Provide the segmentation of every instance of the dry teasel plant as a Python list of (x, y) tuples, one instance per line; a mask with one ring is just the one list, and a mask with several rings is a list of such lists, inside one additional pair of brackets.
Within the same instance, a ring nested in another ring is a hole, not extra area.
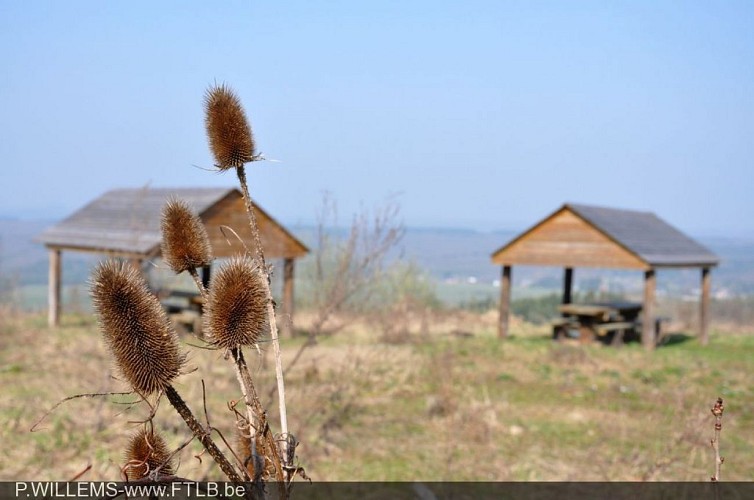
[(151, 474), (160, 473), (167, 476), (173, 475), (174, 467), (172, 456), (164, 439), (149, 426), (145, 426), (131, 436), (125, 454), (125, 465), (122, 470), (128, 481), (135, 481), (146, 478)]
[(240, 256), (232, 259), (220, 268), (211, 282), (206, 298), (204, 317), (204, 329), (211, 344), (229, 353), (232, 358), (246, 408), (246, 417), (240, 413), (237, 425), (240, 432), (244, 464), (254, 480), (266, 479), (265, 475), (272, 475), (279, 483), (288, 480), (284, 460), (266, 420), (266, 412), (261, 404), (242, 350), (243, 346), (255, 346), (267, 330), (269, 323), (267, 312), (267, 297), (264, 286), (268, 282), (259, 267), (249, 256)]
[[(264, 252), (253, 208), (253, 202), (249, 192), (245, 168), (246, 163), (263, 160), (263, 155), (257, 152), (250, 125), (240, 100), (234, 92), (226, 85), (213, 85), (205, 93), (205, 123), (211, 151), (215, 159), (215, 166), (221, 171), (235, 169), (242, 192), (253, 240), (256, 264), (264, 277), (259, 284), (266, 308), (271, 342), (274, 351), (280, 420), (281, 440), (280, 460), (286, 482), (290, 481), (292, 474), (298, 470), (292, 463), (295, 450), (295, 440), (288, 430), (284, 379), (278, 333), (272, 296), (270, 288), (270, 274), (265, 261)], [(230, 349), (240, 372), (248, 373), (242, 357), (241, 345), (236, 350)], [(251, 387), (246, 387), (245, 395), (252, 392)]]
[(191, 275), (200, 291), (204, 292), (204, 288), (198, 273), (197, 269), (211, 264), (212, 260), (211, 248), (206, 230), (199, 217), (193, 213), (186, 202), (177, 198), (171, 198), (163, 208), (161, 220), (162, 241), (161, 250), (163, 260), (177, 275), (185, 271)]
[[(205, 305), (204, 323), (211, 347), (221, 350), (232, 360), (243, 398), (243, 411), (237, 410), (239, 401), (231, 401), (228, 406), (239, 430), (240, 456), (216, 428), (200, 423), (172, 384), (185, 370), (186, 358), (173, 325), (156, 296), (149, 289), (140, 271), (128, 263), (108, 259), (96, 267), (91, 278), (93, 305), (104, 340), (123, 379), (151, 410), (143, 428), (131, 438), (125, 456), (124, 477), (134, 481), (161, 481), (174, 476), (173, 455), (194, 439), (198, 440), (230, 481), (253, 483), (246, 496), (257, 498), (267, 497), (264, 482), (276, 481), (280, 498), (288, 498), (293, 477), (297, 473), (306, 478), (303, 469), (293, 466), (296, 441), (288, 432), (282, 367), (274, 307), (270, 289), (270, 272), (267, 267), (245, 175), (244, 163), (263, 159), (256, 152), (251, 130), (239, 100), (227, 86), (216, 86), (209, 89), (205, 97), (207, 131), (211, 147), (220, 170), (236, 168), (253, 236), (254, 255), (237, 256), (223, 265), (205, 289), (197, 270), (212, 263), (212, 251), (206, 231), (199, 217), (180, 199), (171, 199), (163, 208), (161, 223), (163, 258), (175, 273), (187, 272), (192, 276)], [(274, 347), (281, 427), (278, 437), (272, 433), (244, 357), (243, 347), (254, 347), (268, 331)], [(153, 421), (163, 395), (181, 416), (193, 435), (181, 448), (170, 453), (164, 441), (153, 429)], [(233, 459), (233, 463), (212, 439), (213, 432), (219, 434)], [(49, 411), (32, 429), (63, 402), (79, 397), (104, 396), (108, 394), (83, 394), (64, 399)]]
[(159, 300), (150, 291), (141, 273), (128, 263), (109, 260), (99, 264), (94, 270), (91, 281), (93, 304), (104, 339), (119, 371), (134, 390), (146, 400), (151, 396), (164, 394), (192, 432), (231, 482), (242, 482), (242, 477), (214, 442), (210, 433), (196, 418), (171, 383), (180, 373), (185, 362), (185, 354), (181, 353), (178, 337)]
[[(283, 372), (274, 304), (270, 288), (270, 271), (267, 266), (246, 178), (245, 163), (264, 159), (257, 151), (250, 125), (239, 98), (227, 85), (214, 85), (207, 90), (204, 101), (206, 130), (216, 167), (221, 171), (236, 169), (253, 239), (253, 255), (238, 256), (221, 266), (205, 290), (196, 269), (211, 260), (211, 249), (201, 220), (180, 200), (172, 200), (164, 207), (162, 219), (163, 239), (163, 253), (169, 266), (177, 273), (186, 271), (192, 276), (205, 303), (203, 323), (210, 345), (225, 351), (232, 360), (243, 398), (245, 412), (236, 410), (237, 403), (229, 405), (236, 415), (244, 472), (255, 482), (273, 480), (287, 486), (296, 472), (304, 476), (303, 469), (294, 466), (295, 440), (288, 432)], [(268, 331), (274, 351), (280, 421), (279, 439), (272, 433), (243, 353), (243, 347), (255, 347)], [(287, 495), (287, 488), (282, 488), (283, 495)]]
[[(304, 470), (294, 466), (295, 440), (288, 432), (282, 364), (274, 306), (270, 288), (270, 272), (265, 262), (264, 253), (245, 174), (245, 163), (264, 159), (257, 151), (249, 123), (239, 99), (229, 87), (222, 85), (209, 88), (205, 96), (206, 125), (209, 142), (218, 169), (223, 171), (235, 168), (238, 177), (252, 234), (254, 254), (235, 257), (222, 265), (206, 289), (199, 278), (197, 268), (211, 261), (211, 248), (201, 221), (183, 201), (171, 199), (163, 209), (162, 220), (163, 242), (162, 251), (169, 266), (176, 273), (189, 272), (204, 300), (204, 331), (211, 346), (225, 351), (232, 360), (243, 398), (244, 411), (236, 410), (237, 402), (232, 402), (229, 406), (236, 416), (241, 456), (245, 475), (255, 483), (273, 480), (283, 485), (289, 485), (295, 472), (305, 477)], [(274, 349), (280, 420), (280, 438), (273, 434), (267, 421), (267, 413), (261, 403), (243, 352), (244, 347), (255, 347), (268, 332)], [(284, 487), (278, 490), (286, 497), (289, 490)]]

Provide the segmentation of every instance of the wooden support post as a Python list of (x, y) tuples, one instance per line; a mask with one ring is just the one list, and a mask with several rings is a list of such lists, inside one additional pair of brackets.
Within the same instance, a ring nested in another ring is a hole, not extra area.
[(210, 281), (211, 277), (211, 264), (201, 268), (201, 278), (202, 284), (206, 290), (210, 289), (209, 288)]
[[(573, 272), (573, 268), (566, 267), (564, 271), (563, 292), (562, 304), (570, 304), (572, 301), (572, 290)], [(562, 313), (563, 318), (569, 315), (566, 313)]]
[(51, 327), (57, 327), (60, 321), (61, 305), (61, 266), (62, 268), (61, 250), (57, 249), (49, 249), (48, 302), (48, 325)]
[(642, 330), (642, 343), (647, 350), (653, 350), (656, 346), (656, 331), (654, 307), (656, 284), (655, 269), (645, 271), (644, 296)]
[(293, 323), (294, 301), (294, 267), (295, 261), (291, 258), (284, 259), (283, 274), (283, 298), (282, 311), (283, 315), (282, 328), (282, 332), (285, 337), (291, 338), (293, 335)]
[(499, 314), (498, 335), (501, 340), (507, 338), (509, 332), (508, 329), (511, 292), (511, 266), (506, 265), (502, 267), (500, 288), (501, 290), (500, 295)]
[(711, 286), (711, 277), (710, 268), (702, 268), (701, 279), (700, 317), (699, 332), (700, 341), (702, 345), (707, 345), (709, 341), (709, 309)]

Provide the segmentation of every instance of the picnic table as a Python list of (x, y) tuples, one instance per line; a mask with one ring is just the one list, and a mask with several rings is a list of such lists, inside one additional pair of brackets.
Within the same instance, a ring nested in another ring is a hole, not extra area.
[(202, 325), (202, 321), (201, 317), (204, 303), (203, 299), (199, 293), (194, 291), (174, 290), (169, 290), (164, 293), (158, 295), (170, 318), (177, 324), (191, 329), (197, 336), (201, 336)]
[(577, 331), (579, 340), (583, 343), (590, 342), (597, 338), (607, 338), (616, 343), (622, 341), (625, 336), (633, 336), (637, 334), (637, 319), (642, 309), (642, 304), (633, 302), (598, 302), (600, 303), (582, 304), (573, 303), (563, 304), (557, 308), (564, 315), (553, 323), (553, 337), (558, 339)]

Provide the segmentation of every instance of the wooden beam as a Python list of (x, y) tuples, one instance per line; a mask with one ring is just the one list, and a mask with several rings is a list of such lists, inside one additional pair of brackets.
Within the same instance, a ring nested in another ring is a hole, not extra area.
[(711, 277), (710, 268), (706, 267), (702, 268), (701, 277), (701, 282), (700, 315), (699, 334), (701, 345), (707, 345), (709, 341), (709, 310), (711, 286)]
[[(567, 267), (564, 269), (563, 292), (562, 304), (570, 304), (572, 301), (572, 290), (573, 272), (573, 268)], [(564, 318), (568, 314), (563, 313)]]
[(502, 267), (500, 288), (501, 288), (500, 296), (499, 313), (498, 335), (501, 340), (507, 338), (508, 334), (510, 304), (511, 292), (511, 266), (506, 265)]
[(158, 243), (156, 249), (145, 252), (132, 252), (98, 248), (96, 247), (91, 248), (74, 245), (48, 245), (47, 248), (51, 250), (53, 249), (101, 255), (105, 255), (109, 258), (136, 259), (143, 259), (152, 258), (158, 256), (160, 252), (160, 247)]
[(57, 249), (49, 249), (48, 302), (48, 325), (51, 327), (57, 327), (60, 321), (61, 305), (61, 284), (62, 266), (61, 251)]
[(283, 274), (283, 293), (282, 314), (283, 318), (282, 325), (282, 334), (290, 339), (293, 335), (293, 323), (294, 301), (294, 275), (295, 261), (291, 258), (284, 259)]
[(644, 299), (642, 317), (643, 315), (642, 328), (642, 343), (647, 350), (653, 350), (656, 345), (655, 316), (654, 307), (656, 284), (656, 277), (654, 268), (645, 272)]

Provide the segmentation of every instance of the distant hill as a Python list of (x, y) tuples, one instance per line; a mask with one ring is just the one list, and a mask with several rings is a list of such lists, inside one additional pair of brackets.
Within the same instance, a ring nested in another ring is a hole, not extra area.
[[(518, 231), (483, 232), (465, 229), (441, 228), (409, 228), (392, 257), (413, 261), (439, 282), (463, 282), (491, 286), (499, 277), (500, 269), (490, 263), (490, 254), (516, 235)], [(47, 254), (44, 246), (33, 241), (35, 236), (55, 221), (0, 219), (0, 276), (11, 277), (19, 284), (45, 284), (47, 280)], [(721, 257), (722, 263), (713, 273), (713, 285), (717, 291), (734, 294), (754, 294), (754, 240), (734, 238), (708, 238), (700, 237), (699, 241)], [(641, 286), (641, 275), (637, 272), (577, 269), (575, 275), (577, 283), (584, 287), (601, 287), (607, 282), (621, 290), (631, 290)], [(557, 290), (561, 287), (562, 270), (555, 268), (523, 266), (513, 270), (515, 286)], [(83, 283), (87, 280), (91, 266), (99, 256), (64, 251), (64, 283), (71, 284)], [(698, 271), (661, 271), (658, 275), (658, 287), (671, 293), (692, 293), (699, 284)], [(316, 229), (312, 226), (290, 226), (291, 231), (311, 247), (315, 242)], [(332, 234), (345, 236), (345, 229), (335, 229)]]
[[(463, 283), (475, 283), (481, 285), (490, 285), (500, 278), (500, 268), (491, 264), (490, 257), (493, 252), (519, 234), (518, 230), (487, 232), (454, 228), (409, 228), (392, 257), (398, 257), (415, 262), (431, 276), (440, 282)], [(713, 287), (720, 297), (729, 294), (754, 294), (754, 239), (711, 237), (698, 237), (697, 240), (719, 256), (721, 260), (720, 266), (713, 271)], [(635, 271), (594, 269), (577, 269), (575, 273), (576, 287), (595, 290), (609, 286), (611, 291), (620, 293), (641, 291), (643, 286), (643, 275)], [(519, 266), (513, 270), (514, 287), (544, 290), (559, 290), (562, 285), (562, 269), (536, 266)], [(700, 283), (699, 270), (689, 269), (685, 270), (659, 270), (658, 275), (658, 291), (678, 296), (696, 293)], [(315, 240), (315, 228), (308, 226), (293, 226), (293, 232), (307, 244), (313, 247)], [(343, 229), (336, 234), (346, 234)]]

